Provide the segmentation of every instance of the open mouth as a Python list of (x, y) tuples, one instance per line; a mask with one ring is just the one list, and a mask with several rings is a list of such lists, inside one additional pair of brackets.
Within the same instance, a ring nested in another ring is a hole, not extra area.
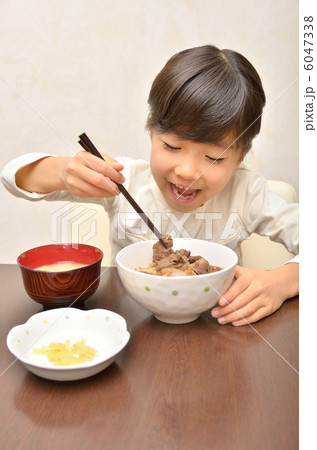
[(182, 202), (189, 202), (194, 200), (200, 192), (200, 190), (198, 189), (194, 189), (186, 188), (185, 186), (181, 186), (177, 184), (169, 183), (172, 196), (175, 200)]

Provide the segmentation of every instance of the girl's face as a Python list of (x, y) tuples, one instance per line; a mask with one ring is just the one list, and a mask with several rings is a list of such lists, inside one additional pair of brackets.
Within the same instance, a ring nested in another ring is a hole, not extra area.
[(235, 139), (229, 135), (218, 144), (202, 143), (181, 139), (173, 133), (159, 133), (152, 130), (151, 135), (152, 146), (150, 163), (153, 176), (159, 188), (168, 204), (172, 209), (183, 212), (187, 212), (196, 209), (223, 190), (238, 166), (242, 158), (241, 151), (235, 150), (235, 144), (229, 147)]

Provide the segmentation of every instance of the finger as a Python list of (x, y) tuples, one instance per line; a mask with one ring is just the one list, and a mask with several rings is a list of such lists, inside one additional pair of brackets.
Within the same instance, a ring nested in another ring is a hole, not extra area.
[(119, 194), (120, 192), (116, 184), (102, 175), (93, 171), (92, 175), (88, 169), (87, 170), (89, 174), (83, 177), (75, 176), (68, 176), (67, 181), (68, 189), (75, 195), (81, 198), (102, 197), (112, 197)]
[(265, 306), (259, 298), (256, 298), (243, 307), (239, 309), (235, 309), (226, 315), (222, 316), (218, 318), (218, 322), (221, 324), (230, 323), (234, 321), (246, 320), (247, 319), (257, 311)]
[(237, 278), (244, 274), (246, 270), (247, 269), (241, 266), (237, 265), (235, 271), (235, 278)]
[[(240, 309), (246, 305), (256, 297), (256, 296), (252, 294), (252, 291), (245, 290), (245, 291), (233, 300), (234, 301), (228, 302), (226, 300), (225, 306), (220, 306), (213, 308), (212, 312), (212, 316), (216, 318), (221, 317)], [(220, 300), (218, 303), (220, 304)]]
[(232, 325), (236, 326), (240, 326), (247, 325), (253, 323), (254, 323), (271, 314), (265, 307), (262, 307), (253, 314), (249, 316), (246, 318), (237, 320), (232, 322)]
[(81, 184), (78, 185), (81, 187), (77, 187), (70, 190), (71, 193), (75, 196), (79, 198), (109, 198), (114, 196), (114, 195), (94, 187), (85, 183)]
[[(124, 177), (118, 170), (123, 170), (123, 165), (116, 162), (117, 166), (113, 163), (110, 164), (103, 160), (87, 152), (79, 152), (75, 158), (79, 159), (83, 162), (85, 167), (89, 168), (93, 171), (100, 173), (109, 178), (116, 183), (121, 184), (125, 181)], [(78, 166), (77, 168), (76, 164), (74, 170), (78, 170)], [(71, 165), (70, 170), (73, 169)], [(79, 166), (82, 167), (82, 164)]]
[[(72, 181), (76, 187), (76, 184), (80, 179), (84, 182), (110, 193), (113, 195), (120, 192), (117, 186), (111, 179), (107, 177), (103, 174), (97, 171), (93, 170), (85, 165), (81, 165), (75, 168), (72, 168), (68, 171), (69, 175), (67, 180), (70, 185)], [(83, 189), (81, 188), (78, 186), (79, 189)]]
[(230, 303), (249, 287), (249, 280), (243, 277), (238, 277), (229, 288), (221, 297), (218, 302), (219, 306), (224, 306)]
[[(120, 170), (122, 170), (124, 166), (122, 165), (124, 164), (120, 163), (115, 159), (108, 155), (104, 153), (102, 153), (102, 155), (107, 164), (111, 165), (111, 166), (116, 168), (116, 170)], [(118, 168), (118, 167), (122, 167), (119, 169)]]

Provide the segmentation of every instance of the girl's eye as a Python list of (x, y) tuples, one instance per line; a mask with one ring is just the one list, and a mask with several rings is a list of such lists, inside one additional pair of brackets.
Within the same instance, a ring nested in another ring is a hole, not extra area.
[(222, 163), (224, 160), (224, 158), (213, 158), (207, 155), (205, 155), (208, 160), (212, 161), (212, 163)]
[(163, 142), (163, 144), (164, 148), (170, 151), (174, 151), (182, 149), (179, 147), (175, 147), (171, 146), (165, 142)]

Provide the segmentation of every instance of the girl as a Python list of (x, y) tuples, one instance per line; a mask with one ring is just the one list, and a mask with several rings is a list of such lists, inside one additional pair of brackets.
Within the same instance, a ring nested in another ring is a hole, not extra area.
[[(240, 243), (253, 232), (268, 236), (273, 240), (283, 243), (291, 253), (298, 254), (298, 228), (297, 205), (288, 203), (269, 192), (265, 178), (244, 168), (241, 163), (251, 147), (253, 138), (259, 133), (265, 96), (259, 76), (248, 60), (239, 53), (207, 45), (182, 51), (171, 58), (153, 82), (148, 101), (150, 109), (147, 124), (151, 140), (150, 162), (123, 157), (114, 159), (104, 154), (105, 162), (86, 152), (80, 152), (73, 157), (60, 157), (39, 153), (26, 154), (12, 161), (3, 169), (2, 180), (7, 189), (14, 195), (32, 200), (83, 200), (102, 204), (108, 213), (110, 225), (110, 239), (113, 255), (124, 246), (142, 239), (150, 239), (154, 237), (118, 190), (116, 183), (122, 183), (162, 233), (178, 237), (206, 239), (221, 243), (234, 249), (241, 260)], [(298, 294), (298, 266), (296, 257), (284, 265), (271, 271), (254, 270), (237, 266), (234, 282), (211, 312), (220, 324), (231, 323), (237, 326), (254, 322), (276, 311), (285, 300)]]

